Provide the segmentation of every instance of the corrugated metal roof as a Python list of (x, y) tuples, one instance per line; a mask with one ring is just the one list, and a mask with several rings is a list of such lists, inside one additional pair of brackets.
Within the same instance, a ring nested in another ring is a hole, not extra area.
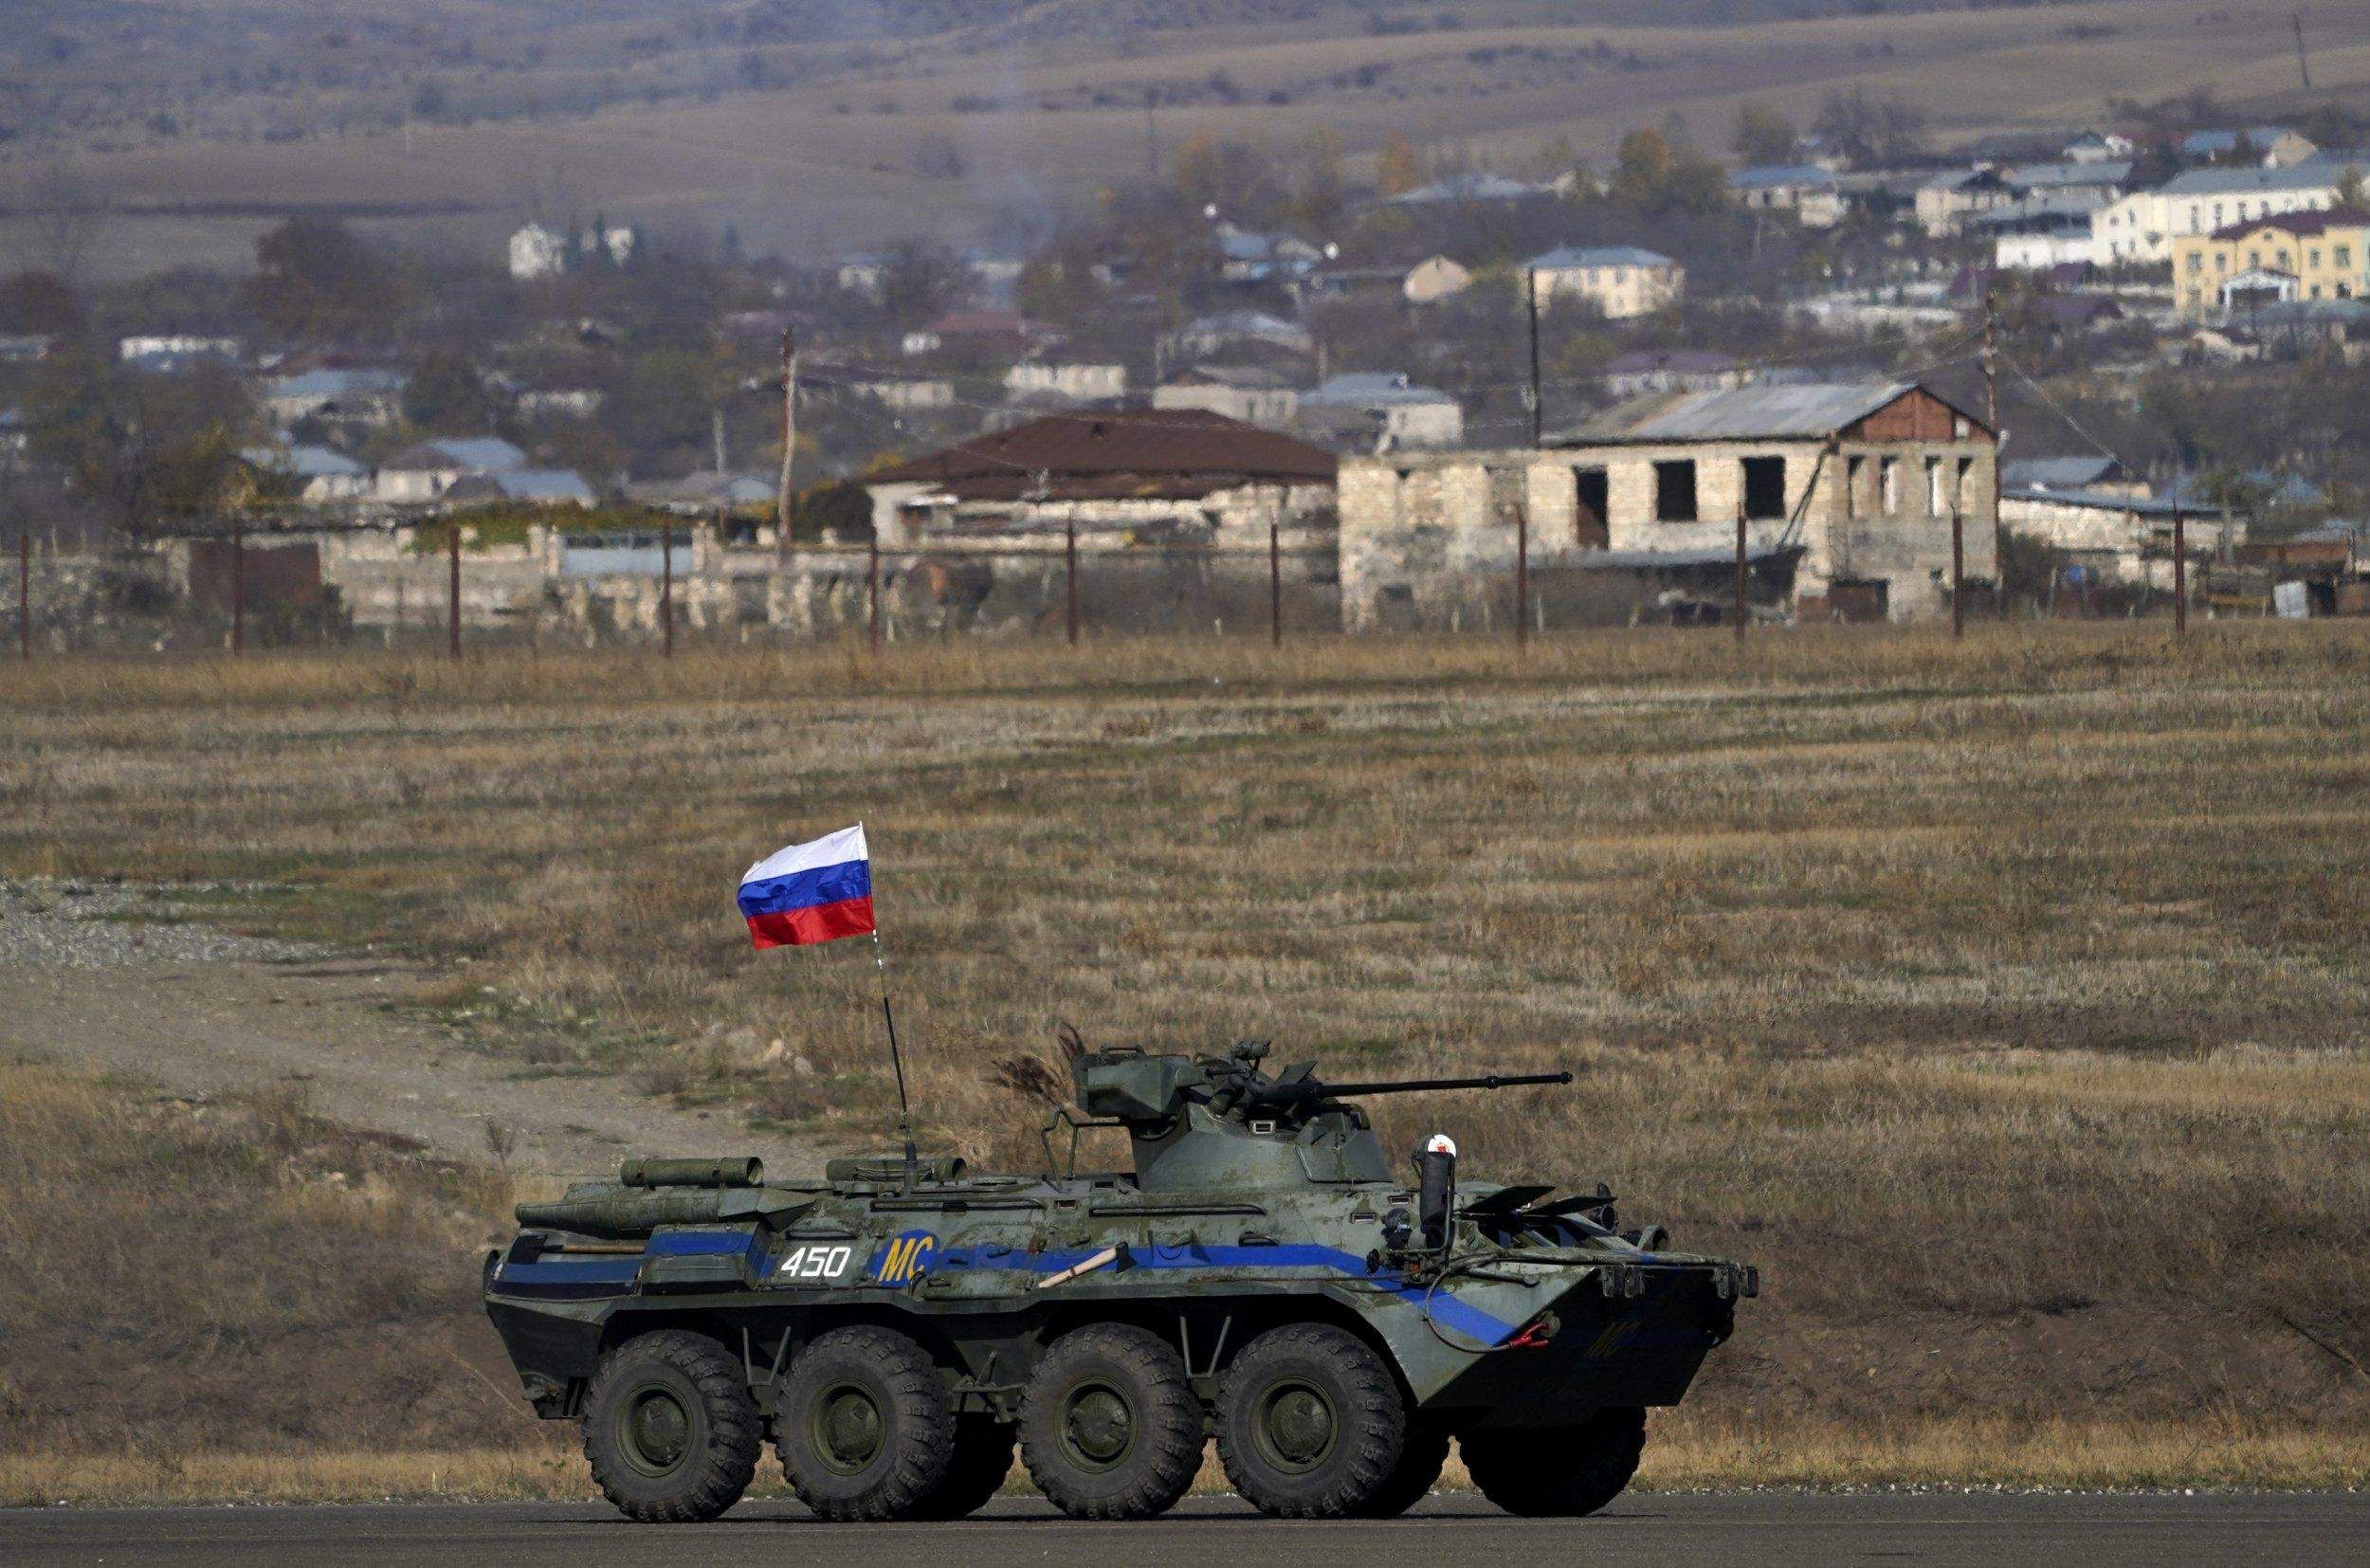
[(1670, 258), (1640, 246), (1621, 246), (1581, 247), (1566, 246), (1558, 247), (1531, 258), (1524, 265), (1531, 270), (1561, 270), (1613, 266), (1667, 267), (1676, 265)]
[(1631, 442), (1672, 442), (1709, 440), (1805, 439), (1830, 436), (1915, 390), (1917, 383), (1893, 381), (1874, 383), (1824, 383), (1796, 386), (1755, 385), (1735, 389), (1668, 392), (1633, 400), (1604, 412), (1568, 431), (1548, 436), (1546, 445), (1563, 446)]
[(2217, 167), (2188, 170), (2163, 185), (2157, 193), (2168, 197), (2207, 196), (2271, 192), (2288, 192), (2335, 188), (2343, 172), (2342, 167), (2309, 159), (2286, 168)]
[(1822, 190), (1835, 188), (1837, 176), (1832, 172), (1813, 164), (1752, 166), (1731, 174), (1728, 183), (1735, 189), (1762, 189), (1805, 186)]
[(1456, 400), (1444, 391), (1414, 383), (1407, 375), (1389, 373), (1354, 373), (1334, 376), (1300, 398), (1303, 405), (1338, 405), (1361, 406), (1453, 404)]
[(2122, 473), (2121, 462), (2112, 456), (2063, 456), (2048, 458), (2016, 460), (2002, 464), (2000, 473), (2003, 487), (2009, 489), (2083, 489)]
[(1336, 457), (1304, 443), (1205, 410), (1111, 410), (1048, 416), (925, 455), (867, 477), (866, 483), (941, 483), (961, 492), (975, 489), (1025, 494), (1043, 474), (1055, 490), (1077, 494), (1079, 481), (1112, 481), (1114, 494), (1142, 493), (1145, 479), (1161, 478), (1160, 493), (1202, 493), (1249, 480), (1330, 483), (1339, 472)]
[(511, 499), (539, 502), (573, 502), (589, 505), (595, 500), (592, 492), (580, 476), (571, 470), (518, 468), (500, 472), (493, 476), (502, 492)]

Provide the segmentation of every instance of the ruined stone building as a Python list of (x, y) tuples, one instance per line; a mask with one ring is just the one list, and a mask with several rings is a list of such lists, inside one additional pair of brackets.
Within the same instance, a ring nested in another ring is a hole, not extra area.
[(1753, 597), (1761, 613), (1916, 620), (1947, 613), (1954, 513), (1961, 519), (1965, 580), (1983, 585), (1996, 579), (1996, 436), (1980, 420), (1920, 384), (1896, 382), (1765, 386), (1659, 394), (1620, 405), (1531, 450), (1398, 452), (1343, 460), (1339, 482), (1343, 617), (1347, 629), (1449, 626), (1505, 615), (1510, 605), (1520, 515), (1541, 604), (1560, 588), (1573, 605), (1561, 618), (1628, 618), (1684, 599), (1718, 607), (1732, 592), (1738, 518), (1744, 520)]

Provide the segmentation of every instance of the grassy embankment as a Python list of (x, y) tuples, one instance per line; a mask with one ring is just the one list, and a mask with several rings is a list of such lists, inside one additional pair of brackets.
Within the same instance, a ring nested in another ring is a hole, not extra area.
[[(933, 1140), (1008, 1160), (1034, 1155), (1033, 1108), (990, 1086), (987, 1067), (1074, 1018), (1092, 1038), (1195, 1048), (1255, 1032), (1364, 1073), (1572, 1064), (1587, 1075), (1577, 1091), (1386, 1103), (1395, 1147), (1439, 1124), (1483, 1174), (1615, 1183), (1627, 1212), (1763, 1267), (1766, 1291), (1649, 1456), (1655, 1482), (1891, 1480), (2361, 1484), (2370, 1472), (2370, 1188), (2364, 869), (2370, 869), (2370, 648), (2350, 627), (2245, 627), (2175, 647), (2128, 629), (1989, 629), (1960, 649), (1929, 635), (1802, 634), (1754, 642), (1652, 633), (1556, 641), (1524, 658), (1484, 643), (1320, 643), (1284, 652), (1194, 643), (905, 649), (876, 665), (846, 650), (437, 664), (377, 660), (38, 665), (0, 690), (0, 869), (287, 883), (230, 913), (283, 931), (394, 942), (463, 973), (441, 1001), (504, 1019), (486, 1040), (534, 1071), (615, 1066), (643, 1087), (869, 1140), (887, 1100), (862, 950), (750, 956), (728, 905), (740, 866), (782, 840), (868, 818), (893, 967)], [(335, 1437), (257, 1425), (173, 1440), (179, 1471), (100, 1443), (88, 1489), (154, 1493), (251, 1486), (340, 1492), (575, 1485), (531, 1427), (526, 1468), (439, 1456), (513, 1430)], [(78, 1472), (64, 1441), (11, 1460), (14, 1496)], [(472, 1375), (423, 1354), (419, 1377), (465, 1386)]]

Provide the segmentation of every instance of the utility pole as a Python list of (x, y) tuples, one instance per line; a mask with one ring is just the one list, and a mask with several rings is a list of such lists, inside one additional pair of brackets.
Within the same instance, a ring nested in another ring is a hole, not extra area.
[(2303, 90), (2308, 94), (2314, 89), (2309, 72), (2308, 58), (2306, 46), (2301, 12), (2291, 12), (2291, 21)]
[(31, 636), (32, 615), (30, 596), (30, 529), (20, 517), (18, 555), (20, 596), (19, 614), (19, 644), (21, 660), (29, 663), (31, 656)]
[(1528, 323), (1529, 373), (1528, 399), (1530, 408), (1531, 444), (1536, 448), (1541, 444), (1543, 413), (1541, 392), (1540, 318), (1536, 268), (1526, 270), (1526, 301)]
[(720, 546), (724, 541), (729, 488), (728, 466), (724, 417), (721, 407), (712, 409), (712, 431), (717, 486), (714, 518), (717, 538)]
[[(1984, 298), (1984, 321), (1979, 360), (1985, 390), (1986, 422), (1993, 438), (1993, 460), (1990, 489), (1990, 524), (1992, 531), (1996, 612), (2004, 601), (1999, 594), (1998, 544), (2000, 535), (2001, 457), (2005, 443), (1999, 425), (1996, 371), (1996, 297), (1987, 286)], [(1959, 559), (1961, 544), (1958, 530), (1960, 525), (1954, 520), (1954, 560)], [(1960, 500), (1963, 506), (1964, 485), (1960, 483)], [(1955, 627), (1959, 612), (1954, 607)], [(1954, 587), (1954, 605), (1958, 592)]]
[(1149, 85), (1145, 90), (1144, 104), (1145, 125), (1145, 178), (1148, 183), (1157, 183), (1158, 178), (1158, 153), (1156, 114), (1158, 89)]
[(785, 328), (779, 344), (784, 389), (784, 442), (777, 495), (776, 562), (786, 562), (789, 548), (793, 501), (793, 477), (796, 435), (797, 350), (794, 329)]

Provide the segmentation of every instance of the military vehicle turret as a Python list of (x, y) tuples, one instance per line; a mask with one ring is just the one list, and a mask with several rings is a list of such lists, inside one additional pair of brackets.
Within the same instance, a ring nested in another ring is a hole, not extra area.
[[(613, 1504), (636, 1521), (713, 1519), (740, 1498), (770, 1438), (796, 1494), (836, 1520), (949, 1519), (976, 1509), (1000, 1487), (1017, 1447), (1033, 1483), (1066, 1514), (1106, 1521), (1158, 1515), (1186, 1492), (1211, 1436), (1240, 1495), (1272, 1516), (1376, 1518), (1404, 1511), (1437, 1480), (1452, 1438), (1484, 1495), (1520, 1515), (1578, 1515), (1599, 1508), (1625, 1488), (1641, 1456), (1647, 1407), (1676, 1403), (1758, 1280), (1751, 1267), (1672, 1250), (1659, 1227), (1620, 1231), (1612, 1194), (1461, 1180), (1444, 1137), (1395, 1172), (1355, 1097), (1570, 1081), (1570, 1073), (1328, 1085), (1305, 1063), (1265, 1073), (1266, 1043), (1247, 1042), (1217, 1057), (1113, 1050), (1073, 1055), (1074, 1098), (1047, 1127), (1047, 1176), (977, 1174), (955, 1158), (891, 1155), (830, 1160), (821, 1178), (771, 1182), (755, 1159), (629, 1160), (616, 1182), (577, 1184), (556, 1202), (520, 1205), (521, 1232), (484, 1265), (486, 1305), (538, 1413), (580, 1422), (594, 1478)], [(1132, 1173), (1050, 1175), (1093, 1126), (1123, 1128), (1134, 1151)]]

